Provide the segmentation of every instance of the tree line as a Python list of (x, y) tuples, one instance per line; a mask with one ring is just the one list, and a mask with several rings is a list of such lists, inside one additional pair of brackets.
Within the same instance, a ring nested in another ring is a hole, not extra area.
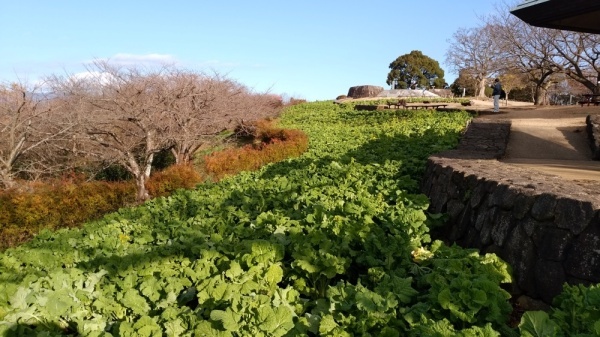
[(103, 61), (97, 61), (87, 68), (86, 76), (50, 75), (39, 85), (16, 83), (0, 85), (0, 188), (14, 187), (21, 177), (30, 180), (53, 176), (77, 168), (93, 173), (112, 165), (117, 165), (125, 169), (135, 180), (137, 189), (136, 199), (141, 202), (149, 197), (145, 184), (150, 175), (153, 162), (158, 153), (170, 151), (178, 164), (189, 163), (197, 150), (223, 140), (219, 135), (224, 132), (260, 119), (276, 116), (283, 106), (281, 97), (266, 93), (256, 93), (245, 86), (218, 73), (205, 74), (166, 65), (152, 69), (137, 67), (119, 67)]
[(491, 15), (481, 18), (481, 23), (476, 27), (462, 28), (455, 32), (449, 41), (450, 45), (446, 55), (446, 63), (460, 75), (452, 86), (468, 89), (475, 97), (484, 97), (488, 81), (493, 77), (499, 77), (507, 93), (514, 89), (525, 89), (530, 91), (533, 102), (537, 105), (549, 104), (548, 95), (551, 89), (559, 93), (579, 94), (584, 93), (600, 94), (600, 35), (536, 27), (529, 25), (510, 13), (510, 9), (516, 5), (504, 2), (498, 5)]
[(600, 35), (536, 27), (529, 25), (510, 13), (510, 9), (516, 5), (504, 2), (497, 5), (493, 14), (481, 18), (478, 27), (460, 28), (450, 37), (445, 63), (460, 76), (449, 87), (444, 80), (444, 73), (437, 61), (417, 50), (400, 56), (389, 65), (390, 70), (387, 76), (386, 83), (395, 89), (438, 88), (450, 88), (457, 95), (465, 94), (468, 96), (485, 97), (493, 78), (500, 78), (504, 89), (508, 95), (511, 91), (520, 92), (520, 99), (533, 101), (537, 105), (550, 104), (549, 95), (578, 95), (587, 93), (600, 94)]

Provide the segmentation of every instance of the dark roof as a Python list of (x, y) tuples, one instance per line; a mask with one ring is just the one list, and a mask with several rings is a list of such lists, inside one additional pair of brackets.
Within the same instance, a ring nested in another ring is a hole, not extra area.
[(600, 34), (600, 1), (596, 0), (526, 0), (521, 4), (512, 9), (511, 13), (527, 23), (534, 26)]

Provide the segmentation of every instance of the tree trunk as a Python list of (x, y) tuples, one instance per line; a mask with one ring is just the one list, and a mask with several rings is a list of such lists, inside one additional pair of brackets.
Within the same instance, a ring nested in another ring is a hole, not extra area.
[(186, 151), (179, 150), (175, 148), (172, 148), (171, 151), (175, 159), (175, 164), (178, 165), (186, 165), (190, 163), (191, 161), (191, 155)]
[(143, 170), (137, 162), (132, 154), (128, 154), (128, 165), (126, 165), (127, 170), (132, 174), (135, 180), (136, 186), (136, 202), (141, 203), (151, 198), (145, 185), (150, 175), (151, 171), (151, 165), (153, 157), (153, 154), (150, 154)]
[(135, 177), (136, 185), (136, 202), (141, 203), (149, 199), (150, 197), (145, 185), (145, 184), (147, 180), (144, 174), (142, 174), (137, 177)]
[(483, 78), (479, 80), (478, 87), (478, 91), (476, 95), (476, 97), (483, 98), (485, 98), (486, 80), (487, 79)]
[(545, 81), (545, 80), (541, 83), (536, 83), (534, 94), (534, 105), (547, 105), (548, 103), (547, 98), (547, 94), (548, 88), (552, 85), (552, 81)]
[(0, 187), (6, 188), (7, 189), (15, 186), (16, 185), (10, 170), (6, 169), (2, 168), (4, 169), (0, 169)]
[(545, 105), (545, 100), (546, 90), (542, 87), (536, 86), (534, 93), (534, 105), (538, 106), (539, 105)]

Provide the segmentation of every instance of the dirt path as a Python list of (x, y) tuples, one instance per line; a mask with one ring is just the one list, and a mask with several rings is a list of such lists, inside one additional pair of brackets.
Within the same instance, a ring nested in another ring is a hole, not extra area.
[(519, 106), (515, 105), (501, 107), (501, 112), (497, 114), (490, 113), (486, 104), (484, 102), (474, 106), (481, 111), (478, 118), (507, 119), (512, 123), (509, 141), (505, 156), (501, 161), (505, 163), (560, 176), (573, 181), (584, 183), (588, 181), (600, 181), (600, 161), (593, 161), (586, 130), (586, 116), (592, 114), (600, 114), (600, 107), (559, 106), (543, 107), (536, 108), (530, 105)]

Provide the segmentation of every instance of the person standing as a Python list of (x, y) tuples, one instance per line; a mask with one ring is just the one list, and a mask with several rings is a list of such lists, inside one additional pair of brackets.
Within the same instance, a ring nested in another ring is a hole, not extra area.
[(499, 104), (500, 96), (502, 91), (502, 87), (499, 79), (497, 78), (496, 78), (493, 85), (492, 86), (493, 92), (492, 92), (494, 108), (493, 112), (499, 112)]

